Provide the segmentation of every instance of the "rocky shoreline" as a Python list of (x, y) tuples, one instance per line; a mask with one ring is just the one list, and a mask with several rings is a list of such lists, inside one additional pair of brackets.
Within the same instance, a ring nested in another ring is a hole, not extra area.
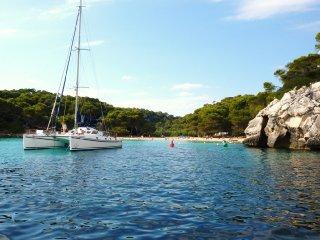
[(280, 148), (295, 149), (320, 150), (320, 81), (307, 87), (303, 87), (299, 89), (295, 89), (283, 95), (282, 100), (274, 99), (265, 109), (261, 110), (255, 118), (249, 122), (249, 124), (245, 131), (246, 139), (242, 142), (249, 147), (259, 147)]

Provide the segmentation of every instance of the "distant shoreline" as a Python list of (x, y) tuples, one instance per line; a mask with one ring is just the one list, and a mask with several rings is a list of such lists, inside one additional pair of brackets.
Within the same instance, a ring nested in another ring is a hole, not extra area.
[(222, 138), (214, 137), (122, 137), (123, 140), (140, 141), (170, 141), (172, 140), (177, 141), (196, 142), (221, 142), (226, 141), (232, 143), (242, 143), (245, 138), (246, 137), (220, 137)]
[[(124, 140), (137, 141), (172, 141), (170, 140), (178, 141), (199, 142), (220, 142), (225, 141), (233, 143), (242, 143), (245, 138), (246, 137), (219, 137), (221, 138), (215, 137), (141, 137), (135, 136), (137, 137), (131, 137), (128, 136), (124, 137), (118, 137)], [(22, 138), (23, 134), (0, 134), (0, 138)]]
[(5, 133), (0, 133), (0, 138), (22, 138), (23, 136), (23, 134), (19, 134)]

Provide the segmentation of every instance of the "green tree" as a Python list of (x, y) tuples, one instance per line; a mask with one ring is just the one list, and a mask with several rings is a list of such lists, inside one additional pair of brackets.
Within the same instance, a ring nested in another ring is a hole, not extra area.
[(320, 32), (316, 35), (315, 39), (316, 37), (316, 43), (315, 47), (317, 51), (320, 51)]
[(280, 69), (275, 72), (275, 74), (280, 80), (283, 84), (281, 91), (288, 91), (296, 87), (300, 88), (300, 87), (308, 85), (312, 83), (320, 81), (320, 54), (310, 54), (307, 56), (303, 56), (286, 65), (286, 69)]
[(274, 92), (276, 88), (275, 85), (274, 85), (270, 82), (264, 82), (263, 87), (265, 91), (265, 92), (269, 93)]
[(1, 98), (0, 99), (0, 132), (8, 134), (9, 133), (19, 133), (23, 131), (23, 127), (22, 110), (21, 108)]

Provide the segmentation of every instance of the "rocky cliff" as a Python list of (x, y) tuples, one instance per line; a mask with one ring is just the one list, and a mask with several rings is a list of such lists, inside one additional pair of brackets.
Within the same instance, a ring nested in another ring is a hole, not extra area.
[(253, 147), (289, 148), (296, 149), (305, 149), (320, 150), (320, 81), (308, 87), (303, 87), (297, 90), (295, 89), (285, 94), (281, 100), (274, 99), (265, 109), (261, 110), (255, 118), (249, 122), (249, 124), (245, 131), (246, 137), (244, 144)]

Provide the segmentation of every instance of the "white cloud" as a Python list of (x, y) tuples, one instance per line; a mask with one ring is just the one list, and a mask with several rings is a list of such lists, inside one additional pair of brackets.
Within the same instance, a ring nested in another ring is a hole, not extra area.
[(122, 81), (127, 82), (131, 82), (135, 80), (136, 78), (134, 76), (128, 75), (124, 75), (121, 79)]
[(202, 107), (206, 103), (212, 102), (212, 99), (207, 95), (197, 95), (199, 96), (187, 97), (179, 97), (157, 98), (156, 96), (130, 99), (122, 98), (112, 102), (115, 106), (124, 107), (132, 107), (148, 109), (150, 110), (166, 112), (178, 116), (182, 116), (186, 114), (191, 113), (198, 108)]
[[(99, 99), (115, 106), (120, 107), (142, 108), (147, 109), (154, 111), (159, 111), (166, 112), (178, 116), (182, 116), (186, 114), (191, 113), (195, 110), (201, 107), (205, 104), (212, 102), (213, 99), (206, 94), (195, 94), (182, 96), (177, 95), (159, 96), (155, 94), (151, 93), (147, 90), (143, 90), (135, 91), (129, 89), (119, 88), (86, 88), (84, 89), (80, 89), (80, 96), (87, 96)], [(67, 89), (66, 94), (74, 95), (74, 89)]]
[(51, 32), (48, 30), (35, 30), (31, 28), (32, 29), (14, 28), (0, 28), (0, 38), (18, 38), (16, 37), (27, 39), (25, 38), (30, 38), (46, 36)]
[(151, 94), (148, 93), (150, 92), (144, 91), (136, 91), (138, 92), (133, 92), (132, 95), (134, 97), (145, 97)]
[(95, 46), (99, 46), (105, 43), (104, 42), (103, 40), (92, 40), (94, 41), (89, 41), (88, 44), (90, 47)]
[(286, 13), (301, 12), (309, 10), (316, 5), (320, 4), (320, 0), (242, 0), (235, 16), (230, 17), (233, 19), (242, 20), (252, 20), (263, 19), (271, 17), (277, 15)]
[(307, 30), (318, 31), (320, 28), (320, 20), (318, 21), (316, 21), (307, 23), (301, 24), (297, 26), (296, 25), (296, 29), (303, 29)]
[(74, 8), (68, 5), (58, 5), (45, 10), (37, 10), (38, 14), (38, 19), (43, 20), (48, 20), (55, 19), (59, 18), (62, 19), (69, 16), (74, 15), (76, 10), (73, 10)]
[(181, 97), (188, 97), (194, 95), (190, 92), (186, 91), (183, 91), (179, 93), (178, 96)]
[[(84, 0), (82, 1), (84, 6), (86, 6), (96, 3), (105, 2), (109, 2), (112, 0)], [(65, 2), (68, 4), (73, 5), (77, 5), (75, 6), (79, 5), (80, 1), (78, 0), (66, 0)]]
[[(169, 95), (166, 97), (161, 97), (146, 90), (135, 91), (123, 88), (114, 88), (110, 87), (106, 88), (93, 88), (80, 88), (80, 96), (87, 96), (99, 99), (115, 106), (122, 107), (132, 107), (149, 109), (149, 110), (166, 112), (178, 116), (182, 116), (186, 114), (191, 113), (196, 109), (199, 108), (205, 104), (212, 102), (212, 98), (205, 94), (191, 95)], [(9, 80), (1, 84), (0, 89), (13, 89), (34, 87), (36, 89), (44, 89), (53, 92), (57, 92), (57, 84), (54, 84), (53, 78), (50, 82), (53, 83), (48, 87), (48, 82), (43, 79), (47, 78), (29, 74), (14, 75), (16, 74), (9, 72), (7, 74), (0, 76), (4, 79), (9, 79)], [(71, 86), (66, 86), (65, 94), (74, 96), (75, 93)]]
[(202, 84), (192, 83), (183, 83), (181, 84), (177, 84), (172, 86), (171, 90), (175, 90), (188, 91), (190, 90), (202, 88), (203, 86)]
[[(80, 96), (87, 96), (95, 98), (99, 98), (100, 100), (113, 105), (117, 107), (122, 107), (141, 108), (148, 109), (154, 111), (159, 111), (166, 112), (178, 116), (182, 116), (186, 114), (191, 113), (195, 110), (201, 107), (205, 104), (212, 102), (212, 98), (205, 94), (194, 95), (190, 96), (176, 96), (160, 97), (143, 90), (135, 92), (127, 89), (119, 88), (103, 88), (99, 89), (95, 88), (90, 88), (86, 89), (80, 89)], [(66, 94), (74, 95), (74, 90), (70, 89), (66, 89)]]
[(0, 29), (0, 37), (6, 37), (14, 35), (18, 32), (18, 29), (12, 28), (4, 28)]
[[(91, 87), (87, 88), (81, 88), (79, 91), (79, 95), (83, 97), (84, 96), (90, 97), (93, 98), (97, 98), (110, 104), (112, 104), (113, 103), (109, 100), (112, 99), (116, 99), (120, 96), (122, 96), (127, 93), (126, 92), (124, 89), (110, 88), (100, 88)], [(65, 95), (69, 95), (74, 96), (75, 94), (75, 92), (73, 88), (66, 88), (65, 91)]]
[[(61, 19), (74, 15), (77, 7), (79, 6), (79, 0), (65, 0), (64, 3), (57, 5), (45, 10), (38, 10), (38, 18), (44, 20), (48, 20), (60, 18)], [(113, 0), (83, 0), (83, 5), (88, 8), (89, 7), (93, 6), (94, 4), (110, 2)]]
[(1, 74), (1, 79), (5, 80), (6, 81), (1, 81), (0, 89), (5, 89), (9, 90), (12, 89), (33, 88), (38, 89), (36, 90), (42, 89), (46, 89), (50, 91), (56, 90), (52, 88), (42, 79), (41, 75), (24, 72), (20, 72), (18, 73), (13, 70), (10, 70), (6, 69), (6, 70), (2, 69)]

